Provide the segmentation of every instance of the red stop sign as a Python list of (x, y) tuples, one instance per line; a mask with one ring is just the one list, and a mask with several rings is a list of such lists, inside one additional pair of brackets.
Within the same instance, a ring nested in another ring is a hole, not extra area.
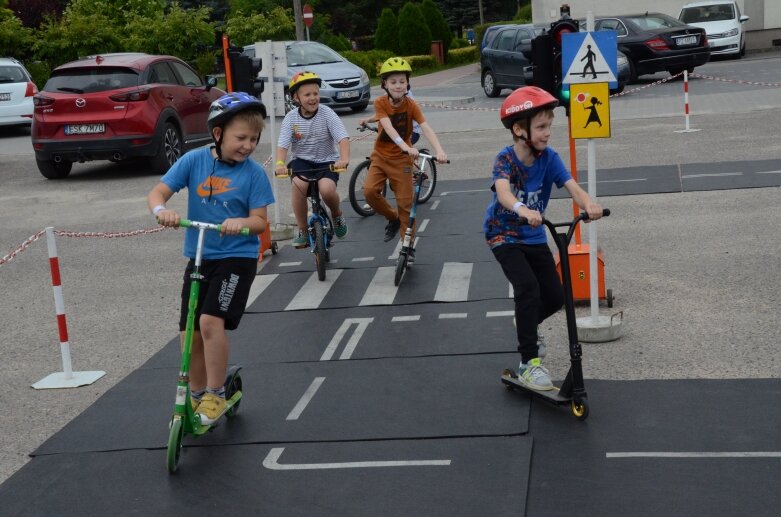
[(313, 20), (313, 12), (312, 8), (309, 4), (305, 4), (302, 9), (303, 13), (303, 22), (307, 27), (311, 27)]

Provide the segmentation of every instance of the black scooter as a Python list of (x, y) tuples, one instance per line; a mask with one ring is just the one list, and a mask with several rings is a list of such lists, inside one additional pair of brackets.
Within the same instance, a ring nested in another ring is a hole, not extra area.
[[(570, 222), (553, 223), (543, 218), (543, 223), (549, 230), (559, 251), (560, 256), (561, 272), (564, 294), (564, 304), (567, 323), (571, 366), (565, 379), (560, 387), (545, 391), (533, 389), (520, 382), (516, 370), (512, 369), (505, 369), (501, 376), (501, 381), (510, 390), (521, 389), (546, 401), (558, 405), (570, 404), (573, 415), (581, 421), (586, 419), (589, 414), (589, 404), (584, 384), (581, 361), (582, 349), (578, 340), (576, 318), (571, 281), (568, 248), (575, 229), (579, 222), (588, 220), (588, 214), (582, 213)], [(605, 208), (602, 216), (610, 216), (610, 210)], [(568, 228), (565, 233), (556, 230), (562, 227)]]

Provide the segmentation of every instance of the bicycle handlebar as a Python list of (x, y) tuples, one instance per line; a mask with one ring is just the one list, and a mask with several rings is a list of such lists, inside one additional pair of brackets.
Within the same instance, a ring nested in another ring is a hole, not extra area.
[(312, 169), (307, 169), (295, 171), (291, 168), (286, 168), (285, 171), (286, 174), (277, 174), (275, 169), (275, 177), (280, 179), (287, 178), (294, 175), (299, 175), (303, 173), (317, 173), (334, 172), (338, 174), (345, 172), (348, 168), (337, 168), (332, 164), (327, 167), (324, 167)]
[(367, 124), (363, 124), (356, 129), (361, 132), (362, 132), (367, 130), (375, 132), (379, 132), (378, 127), (374, 126), (371, 126)]
[[(185, 219), (180, 219), (178, 226), (184, 228), (200, 228), (222, 232), (222, 224), (204, 223), (206, 222), (193, 221)], [(250, 236), (250, 229), (247, 227), (245, 227), (240, 230), (240, 235), (245, 236)]]
[[(436, 161), (436, 156), (431, 155), (419, 152), (418, 156), (422, 157), (425, 159), (429, 160)], [(451, 162), (449, 159), (444, 162), (440, 163), (450, 164)], [(401, 151), (405, 154), (410, 154), (406, 151)]]

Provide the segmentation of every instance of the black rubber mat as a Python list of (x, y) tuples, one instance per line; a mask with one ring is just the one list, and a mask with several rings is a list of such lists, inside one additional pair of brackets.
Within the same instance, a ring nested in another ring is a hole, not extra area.
[(530, 432), (535, 442), (527, 510), (529, 515), (560, 516), (583, 515), (774, 515), (781, 504), (777, 481), (781, 475), (781, 415), (777, 410), (781, 392), (781, 379), (760, 380), (702, 380), (586, 381), (592, 413), (585, 422), (576, 421), (568, 410), (534, 400)]
[[(524, 515), (532, 442), (529, 437), (499, 437), (495, 438), (263, 445), (184, 448), (174, 475), (167, 473), (164, 449), (54, 455), (36, 458), (0, 486), (0, 505), (3, 515), (43, 516), (62, 515), (133, 515), (154, 516), (227, 514), (245, 516), (324, 516), (371, 515), (382, 516), (423, 515), (427, 516)], [(512, 469), (512, 475), (498, 474), (499, 467)]]

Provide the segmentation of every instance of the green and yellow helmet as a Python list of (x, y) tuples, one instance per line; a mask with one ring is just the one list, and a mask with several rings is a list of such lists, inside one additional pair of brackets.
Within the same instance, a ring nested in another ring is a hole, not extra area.
[(384, 79), (388, 75), (395, 73), (405, 73), (409, 79), (409, 77), (412, 71), (410, 64), (404, 59), (400, 57), (391, 57), (382, 64), (380, 71), (380, 76)]
[(322, 82), (321, 78), (316, 73), (308, 71), (302, 71), (294, 74), (290, 81), (288, 89), (289, 93), (291, 96), (303, 85), (312, 83), (321, 86)]

